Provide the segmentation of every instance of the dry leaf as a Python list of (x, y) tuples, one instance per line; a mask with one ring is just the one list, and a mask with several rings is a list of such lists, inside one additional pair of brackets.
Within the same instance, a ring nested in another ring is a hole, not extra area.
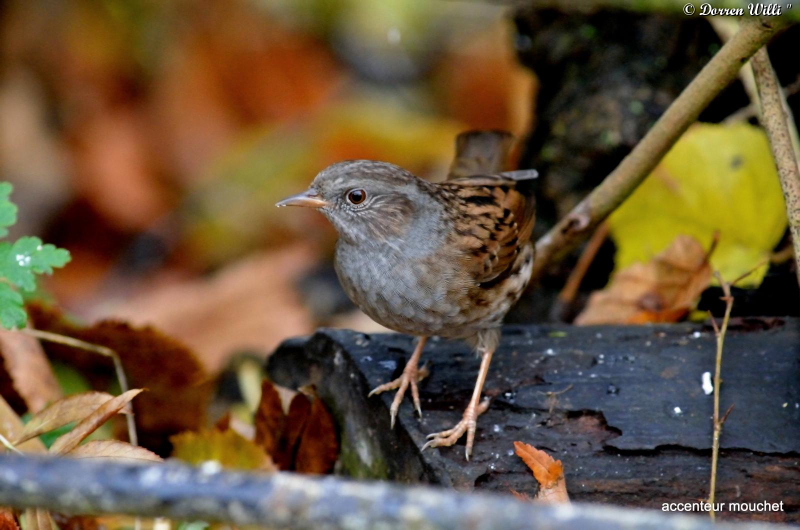
[(302, 393), (297, 393), (291, 401), (287, 415), (284, 430), (280, 439), (279, 447), (273, 458), (280, 469), (285, 470), (295, 469), (294, 465), (297, 455), (298, 445), (305, 431), (310, 416), (312, 405), (308, 397)]
[[(8, 440), (16, 440), (24, 431), (24, 426), (22, 421), (5, 400), (0, 395), (0, 433)], [(43, 453), (47, 451), (46, 447), (37, 437), (26, 442), (14, 446), (22, 452)], [(5, 446), (0, 445), (0, 452), (8, 451)]]
[(143, 391), (140, 389), (134, 389), (126, 392), (109, 400), (91, 413), (70, 431), (57, 439), (50, 448), (50, 453), (55, 454), (63, 454), (68, 452), (76, 447), (88, 436), (109, 419), (121, 410), (135, 397)]
[(19, 530), (19, 527), (16, 521), (13, 511), (9, 508), (0, 508), (0, 530)]
[[(205, 425), (205, 416), (212, 393), (212, 384), (194, 353), (181, 342), (152, 327), (135, 327), (123, 322), (107, 320), (88, 327), (78, 326), (66, 320), (60, 312), (38, 305), (29, 305), (28, 310), (32, 320), (37, 328), (69, 336), (91, 343), (108, 347), (118, 353), (131, 386), (149, 389), (134, 404), (134, 412), (141, 445), (161, 454), (169, 454), (169, 436), (187, 430), (195, 430)], [(89, 377), (102, 373), (107, 377), (114, 377), (110, 359), (94, 353), (47, 342), (44, 347), (50, 356), (64, 360)], [(93, 380), (93, 386), (106, 386), (108, 379), (101, 381)]]
[(323, 474), (331, 472), (339, 454), (339, 444), (334, 422), (330, 413), (320, 398), (313, 400), (305, 428), (302, 433), (294, 466), (295, 470), (302, 473)]
[(636, 263), (615, 274), (606, 288), (592, 294), (586, 307), (574, 322), (578, 325), (611, 324), (639, 324), (651, 322), (675, 322), (686, 316), (696, 304), (702, 293), (710, 284), (712, 274), (709, 258), (713, 248), (707, 252), (697, 240), (691, 236), (681, 235), (676, 238), (670, 246), (646, 264)]
[(38, 509), (30, 508), (25, 510), (23, 516), (24, 520), (23, 527), (27, 530), (58, 530), (58, 527), (53, 520), (49, 512), (43, 509)]
[(62, 398), (35, 415), (24, 427), (23, 431), (16, 440), (17, 444), (59, 428), (72, 422), (82, 420), (102, 405), (114, 397), (110, 393), (91, 391)]
[(173, 445), (173, 457), (197, 465), (210, 461), (216, 461), (226, 468), (245, 470), (275, 471), (276, 469), (271, 459), (261, 447), (243, 437), (233, 430), (221, 431), (215, 429), (206, 431), (181, 433), (170, 438)]
[(286, 418), (284, 414), (280, 397), (274, 386), (270, 381), (265, 379), (262, 383), (262, 391), (260, 403), (254, 417), (255, 435), (255, 443), (262, 447), (268, 454), (274, 457), (277, 453), (280, 439), (283, 433), (286, 422)]
[(95, 440), (79, 446), (66, 453), (65, 456), (76, 458), (91, 458), (95, 459), (102, 458), (131, 463), (154, 462), (160, 462), (164, 460), (161, 457), (150, 451), (141, 447), (134, 446), (126, 442), (115, 440)]
[(19, 331), (11, 331), (0, 329), (0, 372), (5, 372), (5, 378), (0, 374), (0, 392), (13, 407), (17, 411), (21, 413), (27, 411), (35, 413), (41, 410), (50, 402), (62, 397), (61, 389), (54, 375), (50, 364), (38, 340)]
[(563, 463), (559, 460), (555, 460), (545, 452), (522, 442), (516, 441), (514, 444), (516, 453), (532, 471), (536, 480), (540, 483), (540, 488), (535, 500), (548, 503), (562, 503), (569, 502), (564, 475)]

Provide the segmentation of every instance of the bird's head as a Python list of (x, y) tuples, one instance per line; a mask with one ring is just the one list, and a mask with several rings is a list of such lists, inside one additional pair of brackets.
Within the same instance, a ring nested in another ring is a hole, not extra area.
[(352, 244), (361, 245), (380, 244), (401, 237), (406, 234), (418, 211), (430, 202), (429, 194), (426, 198), (425, 187), (431, 185), (394, 164), (367, 160), (353, 160), (333, 164), (318, 174), (308, 190), (277, 203), (277, 207), (290, 206), (301, 206), (319, 209), (333, 224), (342, 238)]

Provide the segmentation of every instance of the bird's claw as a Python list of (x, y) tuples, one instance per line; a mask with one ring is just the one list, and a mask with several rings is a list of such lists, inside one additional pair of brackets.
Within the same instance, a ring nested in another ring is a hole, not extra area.
[(397, 389), (396, 393), (390, 408), (391, 428), (393, 428), (399, 408), (403, 400), (405, 393), (409, 386), (411, 387), (412, 399), (416, 411), (421, 419), (422, 413), (418, 386), (418, 382), (422, 380), (430, 374), (429, 370), (426, 364), (421, 369), (416, 366), (407, 365), (404, 370), (401, 376), (394, 380), (381, 385), (373, 389), (368, 395), (368, 397), (385, 392), (390, 390)]
[(444, 431), (427, 435), (428, 440), (421, 449), (421, 452), (428, 448), (452, 446), (467, 432), (467, 440), (465, 452), (466, 460), (469, 460), (472, 453), (477, 424), (477, 417), (487, 410), (489, 405), (489, 399), (486, 398), (476, 406), (471, 403), (467, 408), (464, 413), (461, 421), (453, 427)]

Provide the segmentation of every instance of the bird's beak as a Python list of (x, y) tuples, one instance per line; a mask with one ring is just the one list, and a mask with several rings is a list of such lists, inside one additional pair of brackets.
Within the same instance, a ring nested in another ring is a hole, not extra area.
[(281, 201), (276, 204), (277, 207), (292, 206), (299, 206), (319, 209), (329, 205), (329, 203), (321, 198), (313, 188), (306, 191), (289, 197)]

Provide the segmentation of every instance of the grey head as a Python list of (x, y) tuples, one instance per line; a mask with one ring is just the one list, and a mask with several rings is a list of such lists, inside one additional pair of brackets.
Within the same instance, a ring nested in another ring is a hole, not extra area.
[(343, 240), (356, 246), (377, 246), (403, 237), (426, 210), (441, 209), (429, 190), (433, 185), (417, 177), (400, 167), (389, 163), (367, 160), (351, 160), (333, 164), (318, 174), (307, 191), (288, 198), (278, 203), (277, 207), (296, 206), (316, 208), (330, 220)]

